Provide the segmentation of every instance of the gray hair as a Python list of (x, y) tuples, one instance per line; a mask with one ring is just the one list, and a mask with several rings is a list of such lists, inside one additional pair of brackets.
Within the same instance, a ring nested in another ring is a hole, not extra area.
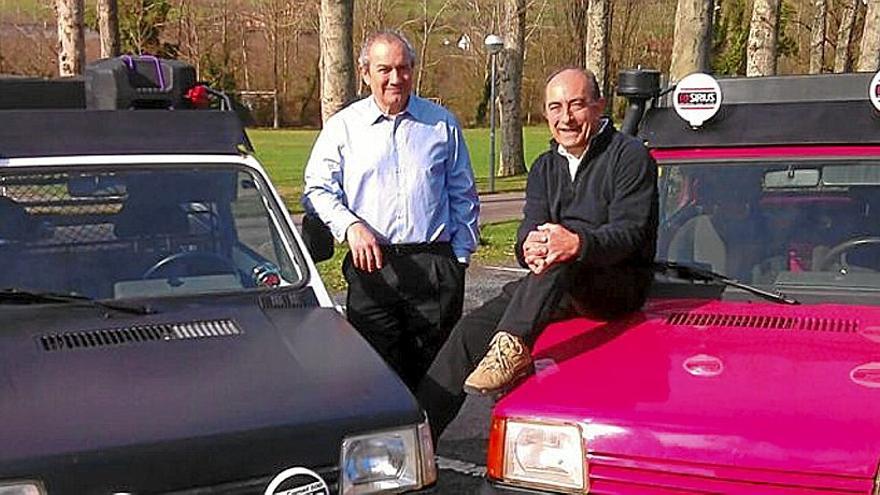
[(586, 77), (589, 86), (591, 90), (593, 99), (598, 100), (602, 98), (601, 89), (596, 76), (595, 73), (590, 70), (580, 66), (572, 65), (567, 65), (558, 68), (549, 74), (545, 81), (545, 87), (557, 76), (563, 72), (570, 71), (578, 72)]
[(365, 39), (358, 60), (359, 67), (363, 69), (369, 66), (369, 52), (374, 43), (378, 41), (393, 42), (398, 42), (404, 47), (404, 51), (410, 63), (410, 66), (415, 66), (416, 62), (416, 53), (412, 45), (409, 41), (400, 31), (391, 29), (383, 29), (372, 34)]

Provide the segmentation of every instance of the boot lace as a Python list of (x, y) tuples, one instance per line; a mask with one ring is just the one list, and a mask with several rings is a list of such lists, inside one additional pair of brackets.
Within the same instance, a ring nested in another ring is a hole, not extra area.
[(505, 334), (498, 334), (491, 345), (484, 361), (486, 370), (500, 370), (507, 373), (513, 369), (513, 361), (510, 357), (521, 354), (524, 350), (521, 344), (517, 339)]

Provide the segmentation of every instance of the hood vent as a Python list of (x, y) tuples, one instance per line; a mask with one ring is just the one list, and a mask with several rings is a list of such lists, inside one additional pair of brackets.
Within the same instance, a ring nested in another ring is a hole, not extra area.
[(318, 301), (312, 289), (307, 289), (293, 292), (289, 291), (267, 294), (259, 297), (259, 304), (262, 309), (287, 309), (313, 307), (319, 306)]
[(666, 318), (666, 323), (670, 325), (693, 326), (709, 326), (766, 329), (783, 330), (798, 330), (845, 333), (853, 333), (858, 331), (859, 324), (857, 320), (814, 317), (792, 317), (770, 316), (739, 315), (704, 313), (673, 313)]
[(214, 320), (144, 325), (76, 332), (43, 335), (37, 338), (43, 350), (48, 351), (75, 350), (80, 349), (109, 347), (155, 341), (197, 339), (241, 335), (243, 332), (233, 320)]

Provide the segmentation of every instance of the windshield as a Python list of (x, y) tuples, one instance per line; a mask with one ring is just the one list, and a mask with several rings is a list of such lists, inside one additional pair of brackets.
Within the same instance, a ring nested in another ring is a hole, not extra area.
[(870, 289), (880, 289), (880, 161), (870, 160), (846, 161), (799, 161), (793, 162), (762, 162), (662, 164), (660, 174), (661, 225), (658, 235), (658, 259), (693, 264), (750, 284), (771, 286), (844, 287), (858, 286)]
[(286, 245), (291, 244), (263, 181), (247, 169), (230, 165), (141, 166), (128, 164), (116, 167), (83, 167), (42, 170), (5, 169), (0, 172), (0, 287), (42, 292), (71, 293), (99, 299), (111, 299), (236, 290), (255, 287), (295, 284), (303, 278)]

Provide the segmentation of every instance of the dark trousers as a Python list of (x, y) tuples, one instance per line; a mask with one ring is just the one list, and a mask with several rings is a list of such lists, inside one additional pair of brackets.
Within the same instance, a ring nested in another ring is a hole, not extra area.
[(356, 269), (349, 254), (343, 262), (343, 273), (348, 283), (347, 304), (347, 317), (349, 321), (411, 389), (415, 389), (461, 315), (463, 302), (465, 267), (456, 260), (449, 244), (431, 244), (422, 246), (403, 246), (383, 248), (383, 269), (369, 273)]
[(617, 268), (603, 270), (586, 268), (575, 264), (559, 265), (540, 275), (529, 274), (504, 286), (501, 293), (467, 315), (457, 324), (417, 389), (417, 398), (428, 415), (435, 441), (458, 413), (466, 397), (462, 389), (464, 381), (484, 356), (491, 340), (499, 329), (521, 337), (530, 347), (545, 327), (551, 322), (576, 316), (586, 316), (599, 319), (609, 319), (637, 309), (644, 303), (650, 281), (650, 273), (642, 269)]

